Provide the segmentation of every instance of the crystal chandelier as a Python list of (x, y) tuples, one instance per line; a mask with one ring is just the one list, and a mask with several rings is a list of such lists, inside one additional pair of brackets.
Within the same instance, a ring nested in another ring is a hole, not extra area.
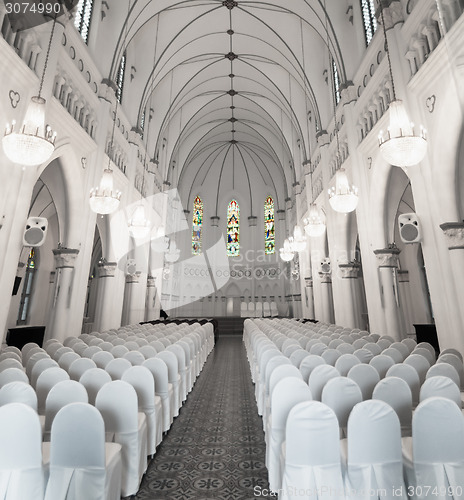
[(342, 213), (349, 213), (356, 209), (358, 202), (358, 189), (354, 186), (350, 186), (345, 170), (346, 169), (340, 168), (335, 175), (335, 185), (328, 190), (329, 202), (333, 210)]
[(294, 229), (292, 246), (294, 251), (297, 252), (301, 252), (305, 250), (306, 246), (307, 243), (306, 238), (300, 226), (296, 225)]
[(119, 205), (121, 196), (121, 192), (114, 189), (113, 171), (109, 168), (104, 170), (104, 171), (98, 187), (94, 188), (90, 191), (90, 196), (89, 201), (92, 211), (99, 214), (109, 214), (115, 211)]
[(50, 127), (45, 125), (45, 107), (46, 101), (41, 95), (45, 76), (48, 64), (51, 45), (56, 24), (56, 15), (53, 22), (42, 75), (38, 95), (32, 97), (26, 112), (22, 126), (16, 128), (16, 122), (13, 120), (11, 124), (7, 124), (2, 142), (3, 149), (9, 160), (15, 163), (27, 166), (34, 166), (39, 165), (49, 160), (53, 153), (55, 148), (56, 132), (52, 131)]
[(304, 218), (305, 230), (309, 237), (318, 237), (323, 235), (325, 231), (326, 226), (321, 217), (318, 209), (315, 203), (311, 203), (310, 209), (308, 218)]
[(290, 238), (285, 239), (283, 248), (279, 249), (281, 259), (286, 262), (290, 262), (293, 258), (295, 253), (293, 247), (293, 237), (288, 237)]
[(170, 240), (169, 247), (166, 253), (165, 254), (165, 259), (168, 263), (172, 263), (176, 262), (179, 258), (180, 254), (180, 250), (177, 246), (174, 240)]
[(392, 100), (389, 105), (390, 115), (390, 124), (385, 135), (382, 130), (379, 135), (379, 143), (380, 151), (384, 159), (390, 164), (395, 166), (406, 167), (416, 165), (422, 161), (426, 154), (427, 150), (426, 132), (421, 124), (418, 135), (414, 129), (414, 124), (410, 122), (402, 100), (397, 99), (395, 89), (387, 36), (383, 8), (381, 4), (381, 17), (390, 77), (392, 88)]
[(137, 206), (128, 222), (129, 232), (134, 239), (140, 239), (145, 238), (148, 234), (150, 230), (150, 221), (146, 218), (145, 213), (145, 209), (142, 203), (137, 205)]

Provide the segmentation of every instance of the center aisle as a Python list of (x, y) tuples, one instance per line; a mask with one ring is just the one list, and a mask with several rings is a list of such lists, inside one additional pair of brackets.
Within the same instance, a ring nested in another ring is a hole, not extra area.
[(136, 498), (142, 500), (165, 498), (176, 500), (202, 500), (208, 498), (219, 500), (251, 500), (255, 498), (269, 498), (263, 494), (268, 487), (267, 470), (264, 465), (265, 447), (261, 418), (258, 416), (249, 366), (241, 337), (226, 337), (222, 336), (217, 342), (194, 386), (167, 436), (163, 440), (148, 470)]

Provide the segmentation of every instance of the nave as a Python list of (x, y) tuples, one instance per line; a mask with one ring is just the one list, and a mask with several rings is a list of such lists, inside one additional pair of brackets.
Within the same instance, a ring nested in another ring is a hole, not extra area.
[(258, 492), (268, 489), (267, 472), (264, 463), (265, 450), (261, 419), (257, 414), (251, 377), (242, 341), (239, 336), (220, 336), (202, 371), (187, 401), (182, 408), (171, 429), (160, 445), (154, 458), (148, 469), (136, 498), (142, 500), (161, 498), (180, 500), (201, 500), (208, 497), (217, 500), (247, 500), (255, 498), (254, 487)]

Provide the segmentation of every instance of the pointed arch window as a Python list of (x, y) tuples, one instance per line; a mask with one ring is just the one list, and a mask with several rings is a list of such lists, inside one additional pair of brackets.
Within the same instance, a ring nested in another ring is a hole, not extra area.
[(121, 103), (123, 91), (124, 81), (126, 62), (126, 53), (124, 53), (121, 58), (119, 67), (116, 81), (117, 89), (116, 96), (119, 102), (120, 103)]
[(369, 45), (372, 39), (377, 28), (377, 20), (375, 15), (375, 11), (374, 0), (361, 0), (361, 8), (363, 20), (365, 35), (366, 45)]
[(275, 253), (275, 224), (274, 203), (273, 198), (269, 196), (265, 201), (264, 206), (264, 212), (265, 234), (265, 254), (270, 255)]
[(231, 200), (228, 206), (227, 213), (227, 256), (232, 257), (239, 256), (240, 252), (240, 210), (239, 205), (236, 200)]
[(192, 228), (192, 254), (197, 255), (201, 254), (202, 227), (203, 219), (203, 215), (204, 207), (201, 199), (198, 195), (194, 200), (193, 205)]
[(31, 300), (33, 289), (34, 281), (37, 270), (37, 257), (35, 249), (31, 248), (26, 265), (26, 268), (24, 280), (24, 284), (22, 290), (20, 304), (17, 321), (17, 325), (22, 325), (27, 324), (29, 311), (30, 311)]
[(79, 0), (76, 10), (74, 21), (74, 25), (80, 34), (82, 38), (87, 44), (88, 38), (91, 20), (93, 8), (94, 0)]

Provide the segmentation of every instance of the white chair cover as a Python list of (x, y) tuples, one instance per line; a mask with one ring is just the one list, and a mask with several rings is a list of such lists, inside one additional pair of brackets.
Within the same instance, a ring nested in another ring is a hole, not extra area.
[(404, 364), (396, 364), (391, 367), (387, 372), (386, 377), (395, 376), (404, 380), (407, 382), (411, 390), (413, 407), (417, 406), (419, 402), (420, 382), (419, 376), (417, 370), (413, 367), (409, 365), (402, 363)]
[(374, 355), (371, 351), (367, 349), (361, 348), (362, 349), (357, 349), (353, 354), (363, 363), (369, 363), (370, 361), (374, 356)]
[(449, 399), (455, 402), (461, 410), (462, 407), (461, 394), (458, 386), (449, 377), (443, 376), (435, 376), (427, 379), (421, 387), (420, 394), (420, 400), (421, 402), (428, 398), (437, 396)]
[(91, 359), (95, 362), (96, 366), (99, 368), (105, 369), (106, 365), (112, 360), (115, 359), (113, 355), (108, 351), (101, 351), (94, 354)]
[(110, 375), (113, 380), (120, 380), (124, 372), (133, 365), (128, 360), (121, 357), (116, 357), (115, 359), (110, 361), (106, 366), (105, 369)]
[(156, 451), (156, 447), (161, 443), (162, 437), (162, 413), (161, 398), (158, 396), (155, 397), (155, 383), (154, 378), (149, 369), (143, 366), (133, 366), (123, 374), (122, 380), (132, 385), (136, 391), (137, 395), (139, 411), (145, 414), (147, 422), (147, 447), (148, 455), (154, 455)]
[(282, 486), (279, 500), (299, 500), (303, 498), (329, 498), (333, 500), (345, 500), (345, 495), (340, 458), (339, 437), (339, 431), (337, 417), (331, 409), (322, 403), (314, 401), (306, 401), (293, 406), (288, 415), (285, 434), (285, 455)]
[(84, 386), (78, 382), (71, 380), (66, 380), (59, 382), (51, 388), (46, 399), (45, 408), (45, 419), (44, 440), (48, 440), (49, 436), (45, 434), (51, 431), (52, 423), (59, 410), (68, 404), (73, 403), (88, 403), (88, 395)]
[(107, 436), (106, 440), (118, 443), (122, 446), (121, 454), (122, 459), (121, 495), (124, 497), (136, 494), (147, 466), (147, 426), (145, 414), (138, 412), (137, 394), (134, 388), (129, 384), (120, 380), (116, 380), (106, 384), (100, 389), (96, 399), (96, 407), (101, 413), (104, 419)]
[[(400, 422), (396, 413), (386, 402), (375, 400), (368, 400), (356, 405), (351, 412), (348, 422), (347, 459), (345, 484), (348, 500), (371, 500), (378, 497), (382, 500), (407, 499), (406, 488), (403, 479), (403, 473)], [(384, 494), (373, 496), (372, 492), (384, 492)]]
[(75, 360), (80, 359), (80, 355), (75, 352), (67, 352), (60, 356), (60, 357), (58, 361), (58, 365), (66, 371), (68, 371), (70, 366)]
[(292, 363), (293, 364), (295, 365), (298, 369), (303, 359), (308, 356), (308, 352), (304, 349), (299, 348), (301, 349), (298, 349), (293, 352), (292, 353), (289, 358)]
[(122, 472), (121, 445), (113, 443), (105, 443), (105, 432), (103, 419), (99, 411), (91, 405), (83, 403), (72, 403), (61, 409), (57, 414), (53, 422), (51, 444), (44, 443), (44, 451), (49, 448), (50, 457), (49, 468), (49, 477), (44, 500), (119, 500), (121, 495), (121, 476)]
[(460, 385), (460, 378), (458, 373), (454, 366), (450, 364), (446, 363), (436, 363), (428, 370), (426, 375), (426, 379), (436, 376), (444, 376), (449, 378), (456, 384), (459, 389)]
[(344, 437), (346, 434), (346, 429), (349, 415), (354, 406), (363, 400), (361, 391), (357, 383), (350, 379), (341, 376), (333, 378), (327, 382), (322, 391), (322, 396), (321, 401), (333, 410), (338, 420), (341, 433)]
[(341, 376), (346, 376), (351, 368), (361, 363), (358, 357), (353, 354), (345, 353), (340, 356), (335, 363), (335, 367), (339, 372)]
[(402, 342), (395, 342), (391, 344), (390, 348), (394, 348), (398, 350), (402, 355), (403, 357), (403, 361), (408, 357), (411, 352), (407, 345)]
[(344, 343), (339, 345), (336, 349), (343, 354), (353, 354), (355, 351), (356, 350), (351, 343), (346, 342)]
[(464, 372), (463, 363), (459, 357), (454, 354), (444, 354), (439, 357), (438, 362), (441, 363), (447, 363), (452, 365), (457, 371), (459, 375), (461, 383), (459, 388), (464, 391)]
[(258, 415), (262, 415), (265, 402), (265, 398), (266, 368), (268, 364), (272, 358), (282, 358), (283, 354), (277, 349), (272, 348), (265, 350), (259, 358), (259, 363), (257, 367), (255, 382), (255, 398), (257, 403)]
[[(54, 360), (50, 358), (42, 358), (35, 362), (30, 372), (30, 380), (32, 387), (36, 387), (38, 378), (43, 371), (49, 368), (54, 367), (59, 367), (59, 364)], [(66, 353), (69, 354), (75, 354), (73, 353)]]
[(96, 363), (92, 359), (88, 358), (80, 358), (74, 361), (73, 361), (68, 370), (71, 379), (74, 380), (79, 381), (82, 374), (86, 371), (97, 367)]
[(362, 364), (356, 365), (349, 370), (347, 377), (353, 380), (357, 383), (361, 390), (363, 396), (363, 400), (371, 399), (374, 388), (380, 379), (379, 375), (377, 371), (373, 366), (364, 363), (360, 363)]
[(179, 386), (181, 377), (179, 373), (177, 357), (171, 352), (165, 350), (158, 353), (154, 359), (160, 359), (164, 361), (168, 369), (168, 378), (169, 382), (172, 386), (173, 394), (173, 398), (172, 402), (173, 404), (172, 413), (174, 417), (177, 417), (179, 413), (179, 409), (181, 405), (180, 388)]
[(434, 352), (432, 353), (429, 349), (422, 347), (417, 346), (412, 353), (413, 354), (417, 354), (423, 356), (429, 361), (431, 367), (436, 361), (436, 357)]
[(371, 342), (367, 342), (363, 347), (363, 348), (368, 350), (375, 356), (379, 355), (381, 353), (382, 349), (377, 343)]
[(37, 398), (38, 402), (38, 412), (41, 416), (45, 414), (45, 405), (46, 399), (51, 388), (59, 382), (65, 380), (69, 380), (70, 378), (66, 371), (58, 367), (52, 367), (43, 371), (39, 376), (37, 380), (36, 389)]
[(408, 348), (409, 349), (409, 353), (411, 353), (417, 345), (417, 343), (414, 339), (410, 338), (406, 338), (401, 341), (401, 343), (405, 344)]
[(422, 384), (426, 378), (426, 374), (431, 365), (430, 365), (429, 361), (425, 357), (418, 354), (410, 354), (404, 361), (404, 363), (411, 366), (416, 369), (419, 376), (420, 383)]
[(94, 345), (89, 347), (83, 351), (82, 356), (82, 357), (91, 359), (93, 355), (97, 353), (102, 351), (101, 347)]
[(107, 383), (112, 381), (111, 376), (104, 370), (100, 368), (91, 368), (83, 373), (80, 379), (79, 378), (79, 383), (83, 385), (87, 391), (89, 403), (93, 405), (95, 404), (96, 397), (101, 387)]
[[(414, 491), (418, 492), (420, 487), (423, 494), (419, 498), (438, 498), (436, 492), (441, 492), (439, 499), (458, 499), (464, 490), (464, 417), (460, 409), (449, 399), (438, 397), (432, 397), (420, 403), (413, 415), (413, 425), (412, 448), (405, 447), (403, 456), (408, 484)], [(449, 492), (455, 492), (455, 496), (451, 496)]]
[(403, 379), (396, 377), (387, 377), (387, 378), (380, 380), (374, 389), (372, 399), (380, 400), (390, 405), (396, 412), (400, 421), (401, 428), (403, 436), (410, 436), (412, 431), (411, 427), (412, 417), (412, 395), (408, 384)]
[(309, 377), (308, 384), (311, 391), (312, 397), (315, 401), (320, 401), (322, 396), (322, 391), (326, 383), (331, 379), (340, 376), (340, 374), (336, 368), (332, 366), (328, 365), (321, 365), (314, 368)]
[(38, 407), (36, 391), (30, 385), (24, 382), (15, 381), (7, 384), (0, 388), (0, 406), (15, 402), (25, 404), (31, 407), (36, 413)]
[[(273, 357), (267, 362), (265, 369), (263, 395), (263, 406), (262, 417), (263, 429), (266, 430), (267, 417), (270, 412), (270, 403), (271, 385), (270, 381), (272, 373), (278, 366), (286, 365), (290, 366), (294, 366), (289, 359), (282, 355)], [(281, 373), (283, 377), (283, 372), (281, 372)], [(275, 386), (276, 382), (273, 382)]]
[(334, 366), (336, 362), (342, 354), (338, 351), (335, 349), (329, 348), (323, 352), (321, 356), (325, 361), (328, 365)]
[(300, 364), (299, 369), (302, 375), (303, 379), (307, 382), (312, 371), (318, 366), (327, 364), (321, 356), (313, 354), (309, 354), (302, 360)]
[[(33, 499), (42, 500), (44, 495), (44, 473), (42, 463), (42, 452), (41, 445), (42, 441), (41, 426), (37, 413), (30, 407), (21, 403), (11, 403), (0, 407), (0, 500), (20, 500)], [(22, 382), (12, 382), (16, 384)]]
[(168, 380), (168, 369), (166, 363), (161, 359), (155, 358), (148, 358), (142, 365), (150, 370), (155, 382), (155, 394), (161, 398), (161, 400), (163, 419), (163, 432), (167, 432), (172, 424), (173, 420), (174, 395), (172, 387)]
[(157, 352), (155, 348), (154, 347), (150, 345), (145, 345), (147, 346), (142, 346), (139, 350), (142, 354), (146, 360), (153, 357), (156, 356)]
[(440, 352), (440, 357), (445, 354), (453, 354), (457, 356), (462, 361), (463, 361), (463, 357), (460, 351), (457, 350), (453, 348), (447, 348)]
[(132, 366), (141, 365), (142, 365), (145, 360), (144, 356), (141, 352), (133, 350), (123, 355), (123, 359), (127, 359), (131, 364)]
[(299, 402), (308, 401), (312, 399), (311, 392), (308, 386), (303, 380), (293, 377), (285, 377), (277, 383), (271, 394), (271, 415), (269, 421), (269, 427), (267, 435), (266, 461), (266, 465), (268, 469), (270, 490), (276, 492), (281, 486), (282, 475), (280, 457), (282, 444), (285, 438), (285, 426), (288, 415), (292, 407)]
[(29, 380), (25, 371), (18, 368), (8, 368), (0, 372), (0, 388), (7, 384), (12, 382), (17, 381), (23, 382), (28, 384)]
[(381, 379), (385, 377), (387, 372), (391, 367), (395, 365), (395, 362), (391, 356), (383, 355), (385, 354), (381, 354), (373, 357), (369, 363), (372, 366), (377, 370)]

